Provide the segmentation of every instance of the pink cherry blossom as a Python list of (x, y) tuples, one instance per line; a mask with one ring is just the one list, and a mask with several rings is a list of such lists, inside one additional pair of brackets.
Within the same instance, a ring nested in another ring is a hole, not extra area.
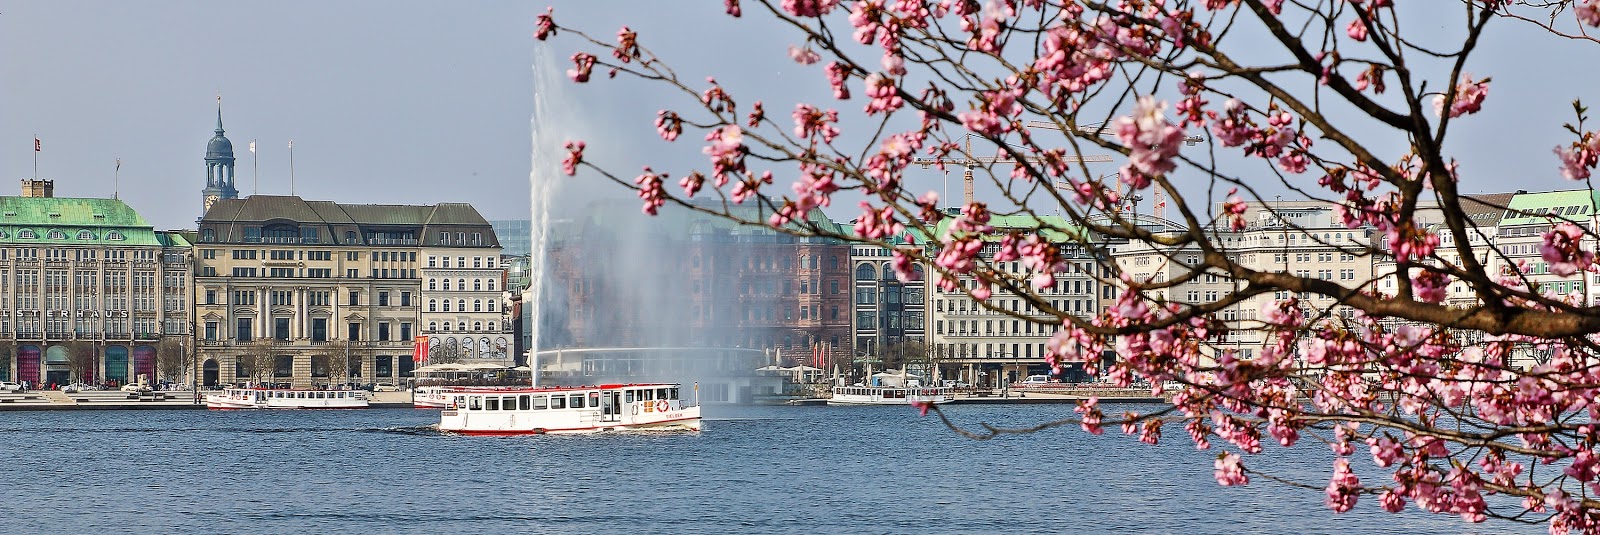
[(1366, 24), (1361, 18), (1356, 18), (1351, 21), (1347, 27), (1346, 31), (1348, 36), (1355, 41), (1366, 41), (1368, 29)]
[(817, 63), (821, 60), (820, 56), (809, 47), (802, 48), (791, 45), (789, 48), (789, 55), (792, 60), (802, 65), (809, 65)]
[(547, 7), (546, 12), (537, 16), (535, 38), (541, 42), (556, 34), (557, 30), (553, 18), (553, 7)]
[(796, 17), (819, 17), (828, 13), (839, 3), (839, 0), (783, 0), (781, 6), (784, 11)]
[(1350, 469), (1348, 460), (1344, 458), (1339, 458), (1334, 460), (1333, 473), (1330, 482), (1326, 488), (1327, 505), (1336, 512), (1345, 512), (1351, 509), (1357, 501), (1359, 489), (1361, 489), (1359, 479)]
[[(1452, 118), (1479, 111), (1486, 96), (1489, 82), (1488, 78), (1478, 81), (1473, 81), (1469, 75), (1463, 74), (1457, 85), (1454, 99), (1450, 106), (1448, 116)], [(1441, 94), (1436, 96), (1433, 102), (1434, 110), (1438, 116), (1445, 117), (1446, 96)]]
[(563, 173), (569, 176), (575, 175), (576, 171), (576, 166), (583, 163), (583, 152), (586, 145), (584, 141), (578, 140), (573, 141), (569, 141), (564, 145), (568, 152), (568, 156), (563, 160), (562, 165)]
[(642, 210), (645, 214), (654, 216), (665, 201), (665, 194), (662, 186), (665, 175), (659, 175), (655, 173), (647, 166), (642, 174), (633, 181), (638, 187), (637, 196), (644, 201)]
[(1589, 26), (1600, 27), (1600, 0), (1578, 0), (1573, 6), (1575, 15), (1580, 22)]
[(584, 83), (589, 80), (593, 66), (596, 61), (596, 57), (587, 53), (579, 52), (571, 56), (576, 68), (567, 70), (568, 76), (575, 82), (580, 83)]
[(1559, 146), (1554, 150), (1562, 162), (1561, 175), (1570, 180), (1585, 180), (1591, 175), (1591, 171), (1600, 163), (1600, 135), (1593, 132), (1585, 132), (1578, 141), (1565, 148)]
[(1224, 486), (1240, 486), (1249, 484), (1249, 477), (1245, 472), (1239, 456), (1234, 453), (1226, 452), (1218, 455), (1214, 463), (1215, 471), (1214, 475), (1217, 482)]
[(898, 94), (893, 80), (879, 73), (874, 73), (866, 78), (864, 86), (866, 95), (871, 99), (865, 108), (865, 112), (870, 115), (882, 112), (892, 112), (900, 108), (905, 103)]
[(740, 0), (725, 0), (725, 5), (726, 13), (731, 16), (736, 18), (742, 16), (742, 10), (740, 4)]
[(1176, 156), (1184, 138), (1183, 129), (1167, 121), (1162, 110), (1167, 106), (1164, 101), (1158, 102), (1151, 96), (1143, 96), (1138, 99), (1134, 115), (1118, 119), (1115, 126), (1117, 139), (1130, 149), (1129, 162), (1122, 170), (1122, 180), (1138, 189), (1148, 188), (1150, 178), (1162, 175), (1175, 169), (1176, 165), (1172, 160)]
[(663, 139), (670, 142), (675, 140), (682, 133), (682, 126), (683, 122), (680, 116), (675, 112), (667, 110), (661, 110), (656, 118), (655, 123), (659, 136)]
[(1414, 294), (1418, 300), (1429, 303), (1440, 303), (1446, 299), (1449, 281), (1446, 276), (1437, 272), (1424, 270), (1416, 273), (1411, 278)]
[(1554, 226), (1551, 230), (1545, 233), (1540, 248), (1541, 258), (1550, 264), (1551, 273), (1565, 277), (1586, 269), (1594, 264), (1595, 252), (1585, 251), (1580, 246), (1585, 233), (1581, 227), (1569, 222), (1564, 222)]
[(850, 94), (846, 81), (849, 70), (845, 64), (838, 62), (833, 62), (828, 65), (826, 69), (826, 74), (833, 91), (834, 98), (841, 100), (849, 100)]

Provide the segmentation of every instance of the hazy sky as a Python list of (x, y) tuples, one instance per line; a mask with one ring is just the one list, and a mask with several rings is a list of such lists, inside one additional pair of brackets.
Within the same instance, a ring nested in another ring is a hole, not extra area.
[[(42, 1), (0, 2), (0, 178), (0, 194), (16, 195), (17, 179), (33, 176), (33, 136), (42, 139), (38, 177), (55, 179), (58, 196), (111, 196), (115, 160), (121, 157), (120, 196), (159, 228), (189, 228), (200, 214), (204, 150), (215, 124), (215, 94), (223, 95), (225, 128), (235, 147), (237, 184), (243, 196), (254, 190), (249, 141), (259, 141), (259, 193), (290, 193), (288, 141), (294, 139), (295, 192), (304, 197), (358, 203), (471, 202), (489, 219), (526, 217), (534, 59), (533, 20), (547, 2), (285, 1), (258, 2), (166, 1)], [(1536, 52), (1520, 46), (1530, 34), (1507, 25), (1485, 42), (1471, 72), (1495, 76), (1483, 114), (1453, 133), (1452, 149), (1467, 163), (1466, 192), (1572, 187), (1557, 176), (1550, 148), (1565, 140), (1558, 126), (1570, 119), (1570, 100), (1579, 96), (1600, 104), (1600, 80), (1590, 68), (1559, 63), (1560, 58), (1597, 57), (1595, 46), (1552, 41)], [(770, 113), (786, 116), (794, 101), (827, 95), (819, 70), (781, 61), (792, 39), (769, 24), (720, 16), (722, 2), (566, 2), (554, 2), (561, 22), (580, 24), (607, 41), (621, 24), (630, 24), (694, 81), (713, 73), (732, 86), (760, 90)], [(562, 99), (562, 120), (546, 126), (584, 138), (619, 171), (632, 174), (645, 162), (704, 165), (695, 139), (670, 146), (653, 140), (650, 121), (669, 96), (633, 84), (602, 83)], [(943, 175), (930, 170), (913, 175), (914, 189), (938, 188)], [(563, 39), (552, 51), (562, 71), (577, 43)], [(840, 220), (855, 216), (851, 202), (833, 214)]]

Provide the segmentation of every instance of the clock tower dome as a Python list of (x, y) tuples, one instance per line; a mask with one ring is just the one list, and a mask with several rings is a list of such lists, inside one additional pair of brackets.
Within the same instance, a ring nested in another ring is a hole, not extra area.
[(238, 195), (234, 180), (234, 172), (235, 160), (231, 143), (224, 135), (221, 110), (221, 96), (217, 97), (218, 106), (216, 127), (214, 136), (208, 143), (205, 157), (207, 173), (206, 186), (202, 191), (203, 201), (203, 213), (209, 210), (217, 199), (236, 199)]

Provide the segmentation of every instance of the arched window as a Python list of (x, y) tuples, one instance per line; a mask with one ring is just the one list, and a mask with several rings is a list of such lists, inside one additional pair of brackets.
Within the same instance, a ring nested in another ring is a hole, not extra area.
[(433, 331), (437, 331), (439, 327), (437, 322), (430, 322), (428, 326), (428, 330), (431, 332)]
[(883, 262), (881, 268), (881, 275), (883, 280), (892, 280), (896, 278), (894, 273), (889, 262)]
[(448, 333), (451, 329), (452, 325), (450, 322), (444, 322), (443, 325), (443, 331)]
[(483, 325), (481, 321), (479, 322), (474, 322), (473, 325), (473, 331), (482, 331), (483, 327)]
[(467, 329), (467, 323), (464, 321), (460, 321), (458, 325), (460, 331), (466, 331)]
[(77, 240), (94, 240), (95, 238), (94, 234), (88, 230), (80, 230), (77, 236)]
[(443, 306), (442, 310), (445, 312), (451, 312), (451, 304), (450, 300), (446, 299), (443, 302)]
[(473, 312), (482, 312), (482, 301), (477, 299), (473, 300)]
[(53, 240), (65, 240), (66, 238), (65, 233), (57, 229), (51, 229), (47, 235), (48, 239)]
[(23, 229), (18, 232), (18, 238), (23, 239), (36, 239), (36, 235), (34, 231), (30, 229)]
[(447, 291), (451, 290), (451, 281), (448, 279), (443, 279), (443, 291)]
[(496, 301), (492, 299), (486, 302), (488, 311), (493, 312), (496, 310)]
[(467, 309), (466, 301), (463, 297), (463, 299), (458, 299), (457, 303), (458, 307), (458, 311), (464, 312), (468, 310)]
[(863, 263), (858, 266), (856, 270), (856, 280), (868, 281), (876, 279), (876, 271), (872, 265), (867, 263)]
[(467, 289), (466, 280), (463, 278), (457, 280), (457, 286), (459, 290), (464, 291)]
[(487, 279), (487, 288), (490, 292), (495, 290), (495, 279)]
[(473, 291), (482, 291), (482, 279), (474, 279), (473, 284)]
[(437, 312), (437, 300), (431, 298), (428, 303), (428, 310), (431, 312)]
[(428, 290), (437, 290), (437, 280), (431, 277), (428, 282)]
[(833, 269), (835, 270), (839, 268), (838, 264), (839, 264), (837, 255), (830, 255), (829, 269)]

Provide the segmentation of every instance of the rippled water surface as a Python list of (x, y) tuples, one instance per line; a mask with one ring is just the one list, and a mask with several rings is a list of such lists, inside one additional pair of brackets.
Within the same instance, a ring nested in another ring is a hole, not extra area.
[[(980, 442), (958, 437), (932, 417), (895, 407), (710, 407), (704, 433), (481, 438), (438, 435), (427, 428), (438, 413), (418, 410), (216, 412), (162, 411), (0, 412), (0, 438), (6, 458), (0, 465), (0, 513), (6, 532), (253, 533), (361, 532), (374, 533), (1155, 533), (1233, 534), (1242, 533), (1544, 533), (1541, 527), (1504, 523), (1470, 525), (1450, 516), (1384, 513), (1367, 497), (1350, 513), (1335, 515), (1322, 505), (1322, 493), (1257, 480), (1245, 488), (1220, 488), (1211, 477), (1212, 452), (1196, 452), (1179, 428), (1170, 429), (1164, 444), (1154, 448), (1121, 436), (1094, 437), (1070, 428)], [(1269, 449), (1270, 458), (1246, 458), (1248, 464), (1324, 485), (1329, 461), (1325, 447), (1308, 443), (1293, 453)], [(1024, 425), (1068, 414), (1069, 406), (950, 406), (947, 410), (960, 422)], [(1353, 461), (1362, 477), (1379, 477), (1366, 457)]]

